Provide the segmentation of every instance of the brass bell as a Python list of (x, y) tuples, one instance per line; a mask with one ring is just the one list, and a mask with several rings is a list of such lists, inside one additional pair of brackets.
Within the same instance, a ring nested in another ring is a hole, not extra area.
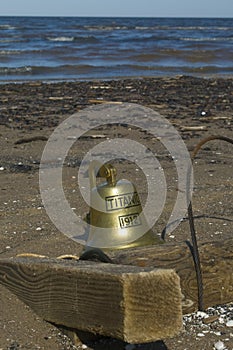
[[(140, 199), (135, 187), (129, 180), (122, 180), (116, 181), (116, 169), (110, 164), (102, 164), (97, 161), (93, 161), (89, 167), (90, 189), (90, 200), (89, 225), (90, 223), (86, 249), (95, 247), (103, 249), (120, 249), (161, 243), (158, 237), (157, 238), (149, 228), (142, 210)], [(97, 186), (96, 181), (96, 170), (98, 169), (98, 176), (106, 179), (106, 181)]]

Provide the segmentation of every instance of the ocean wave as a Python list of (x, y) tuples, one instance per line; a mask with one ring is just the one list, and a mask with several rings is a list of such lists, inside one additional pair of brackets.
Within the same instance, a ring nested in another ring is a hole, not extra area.
[(68, 37), (62, 36), (60, 37), (47, 37), (47, 40), (51, 41), (60, 42), (69, 42), (74, 41), (74, 37)]
[(1, 38), (0, 41), (0, 43), (11, 43), (20, 42), (20, 40), (16, 40), (12, 38)]
[[(148, 41), (160, 43), (158, 42), (162, 41), (173, 42), (177, 41), (204, 42), (226, 42), (233, 41), (233, 37), (232, 35), (228, 36), (215, 37), (207, 36), (194, 37), (184, 36), (181, 37), (179, 34), (175, 35), (173, 34), (172, 36), (165, 34), (149, 34), (149, 33), (142, 36), (135, 36), (131, 38), (130, 38), (130, 43), (137, 42), (143, 42), (143, 43)], [(121, 38), (121, 42), (129, 42), (129, 37)]]
[(204, 37), (198, 38), (186, 37), (182, 37), (184, 38), (179, 38), (179, 40), (184, 41), (191, 41), (200, 42), (205, 41), (203, 42), (214, 41), (222, 41), (220, 42), (227, 41), (232, 41), (233, 39), (233, 37)]
[(232, 19), (190, 19), (122, 18), (30, 18), (5, 18), (0, 21), (0, 80), (7, 79), (51, 79), (63, 76), (68, 79), (75, 77), (87, 78), (99, 76), (103, 78), (113, 76), (144, 75), (174, 72), (181, 74), (187, 72), (201, 72), (216, 71), (220, 74), (227, 70), (232, 71), (233, 55), (232, 51), (233, 31)]
[(32, 72), (32, 67), (28, 66), (24, 66), (22, 67), (0, 67), (0, 73), (1, 75), (16, 74), (23, 74)]
[(166, 30), (164, 31), (171, 30), (192, 31), (199, 30), (203, 31), (218, 30), (216, 31), (221, 30), (225, 31), (232, 30), (233, 26), (232, 27), (220, 26), (183, 26), (161, 25), (154, 25), (149, 26), (145, 25), (117, 25), (113, 23), (112, 25), (90, 25), (78, 26), (79, 29), (81, 29), (93, 31), (102, 31), (123, 30), (139, 30), (137, 31), (143, 30), (141, 31), (150, 30)]
[(137, 77), (156, 76), (184, 74), (202, 76), (209, 76), (213, 74), (228, 75), (233, 73), (233, 67), (227, 66), (223, 67), (219, 67), (215, 65), (209, 65), (197, 67), (193, 67), (185, 64), (180, 66), (168, 65), (161, 65), (159, 64), (151, 66), (145, 66), (132, 64), (117, 64), (119, 65), (107, 66), (100, 66), (96, 67), (91, 65), (71, 66), (43, 67), (20, 67), (15, 69), (11, 68), (3, 69), (5, 68), (0, 68), (0, 80), (4, 81), (33, 80), (64, 80), (83, 79), (87, 80), (96, 79), (111, 79), (125, 77)]
[(118, 25), (87, 25), (83, 26), (84, 29), (92, 31), (104, 31), (121, 30), (127, 30), (134, 29), (134, 26)]
[(90, 43), (94, 43), (100, 41), (94, 36), (73, 36), (71, 37), (61, 36), (59, 37), (47, 37), (47, 40), (57, 42), (77, 42)]
[(46, 66), (31, 66), (9, 67), (0, 67), (0, 75), (16, 75), (21, 74), (26, 75), (30, 74), (31, 75), (39, 75), (43, 74), (46, 75), (50, 75), (51, 73), (58, 74), (60, 73), (70, 75), (70, 74), (83, 73), (83, 72), (87, 73), (91, 70), (96, 68), (97, 67), (91, 65), (85, 64), (81, 64), (79, 65), (68, 65)]
[(184, 67), (184, 68), (188, 73), (192, 73), (209, 74), (218, 74), (218, 73), (222, 74), (226, 73), (231, 74), (233, 73), (233, 67), (231, 66), (227, 66), (211, 65), (205, 65), (207, 66), (195, 67)]
[(18, 36), (10, 36), (8, 37), (4, 37), (0, 38), (0, 43), (6, 44), (8, 43), (12, 43), (10, 44), (11, 46), (14, 45), (16, 43), (26, 43), (30, 41), (30, 38), (27, 39), (27, 38), (20, 36), (22, 37)]
[(147, 29), (152, 29), (167, 30), (171, 30), (192, 31), (205, 31), (209, 32), (211, 29), (211, 31), (216, 30), (216, 31), (221, 30), (227, 31), (232, 30), (233, 26), (232, 27), (218, 26), (172, 26), (168, 25), (170, 26), (161, 26), (147, 27)]
[(12, 55), (13, 54), (14, 55), (23, 53), (19, 50), (0, 50), (0, 55), (4, 56), (7, 55)]
[(0, 26), (0, 30), (13, 30), (17, 29), (17, 27), (7, 24), (3, 24), (1, 25)]
[(145, 72), (151, 72), (151, 74), (160, 74), (164, 72), (178, 74), (182, 72), (184, 73), (191, 74), (207, 74), (222, 73), (220, 74), (229, 73), (233, 73), (233, 67), (231, 66), (208, 65), (204, 65), (193, 67), (195, 66), (189, 65), (162, 65), (164, 64), (149, 65), (141, 66), (143, 65), (138, 65), (132, 64), (134, 65), (119, 65), (116, 67), (114, 67), (114, 71), (118, 66), (118, 71), (125, 72), (123, 71), (134, 72), (134, 71), (139, 73), (138, 74)]

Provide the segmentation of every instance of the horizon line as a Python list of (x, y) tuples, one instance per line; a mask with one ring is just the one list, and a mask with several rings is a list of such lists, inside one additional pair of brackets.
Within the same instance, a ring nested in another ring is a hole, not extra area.
[(1, 14), (0, 17), (44, 17), (49, 18), (60, 17), (65, 18), (63, 17), (72, 18), (175, 18), (191, 18), (189, 19), (198, 18), (202, 19), (209, 18), (213, 19), (222, 18), (233, 19), (233, 17), (223, 16), (161, 16), (142, 16), (122, 15), (117, 16), (113, 15), (64, 15), (48, 15), (38, 14), (40, 15), (32, 14), (24, 14), (26, 15), (20, 14)]

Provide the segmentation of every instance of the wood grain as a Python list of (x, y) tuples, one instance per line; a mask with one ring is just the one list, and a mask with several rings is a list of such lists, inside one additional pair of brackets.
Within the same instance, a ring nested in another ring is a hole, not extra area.
[[(151, 247), (137, 248), (125, 250), (120, 252), (116, 251), (110, 254), (113, 261), (121, 264), (149, 267), (175, 269), (181, 280), (181, 288), (183, 296), (183, 300), (182, 305), (184, 314), (197, 310), (198, 306), (197, 286), (195, 268), (189, 246), (186, 242), (179, 242), (181, 243), (158, 245)], [(204, 242), (199, 246), (204, 288), (204, 308), (211, 306), (227, 303), (233, 301), (233, 238), (222, 241)]]
[(40, 316), (47, 321), (73, 329), (81, 330), (121, 339), (130, 343), (148, 342), (173, 336), (182, 329), (182, 316), (180, 279), (173, 269), (156, 269), (149, 267), (126, 266), (82, 261), (76, 262), (42, 258), (19, 258), (0, 259), (0, 282), (27, 304)]

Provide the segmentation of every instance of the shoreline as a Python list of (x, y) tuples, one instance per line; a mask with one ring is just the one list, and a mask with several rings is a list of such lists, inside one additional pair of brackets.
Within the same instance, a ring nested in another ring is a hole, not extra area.
[(10, 127), (32, 129), (40, 127), (49, 127), (57, 125), (61, 120), (83, 108), (87, 107), (95, 101), (99, 103), (102, 101), (117, 101), (141, 104), (152, 108), (175, 122), (183, 118), (190, 118), (190, 123), (201, 125), (207, 117), (216, 117), (221, 116), (224, 112), (230, 119), (233, 108), (233, 99), (232, 95), (233, 87), (233, 79), (215, 78), (209, 78), (207, 79), (184, 75), (172, 77), (156, 77), (132, 79), (131, 78), (112, 80), (70, 81), (51, 83), (37, 81), (18, 83), (0, 84), (1, 104), (1, 115), (0, 124), (6, 124)]
[(65, 79), (60, 78), (42, 79), (44, 78), (26, 79), (9, 79), (5, 80), (0, 78), (0, 85), (13, 84), (20, 84), (41, 83), (45, 84), (68, 83), (91, 82), (99, 81), (99, 82), (103, 81), (107, 81), (132, 80), (157, 79), (171, 79), (181, 77), (185, 77), (202, 79), (207, 80), (216, 79), (216, 80), (220, 79), (224, 79), (228, 80), (233, 79), (233, 74), (224, 73), (226, 74), (206, 74), (208, 75), (202, 74), (172, 74), (167, 75), (165, 74), (142, 76), (114, 76), (107, 78), (100, 78), (102, 77), (96, 78), (63, 78)]

